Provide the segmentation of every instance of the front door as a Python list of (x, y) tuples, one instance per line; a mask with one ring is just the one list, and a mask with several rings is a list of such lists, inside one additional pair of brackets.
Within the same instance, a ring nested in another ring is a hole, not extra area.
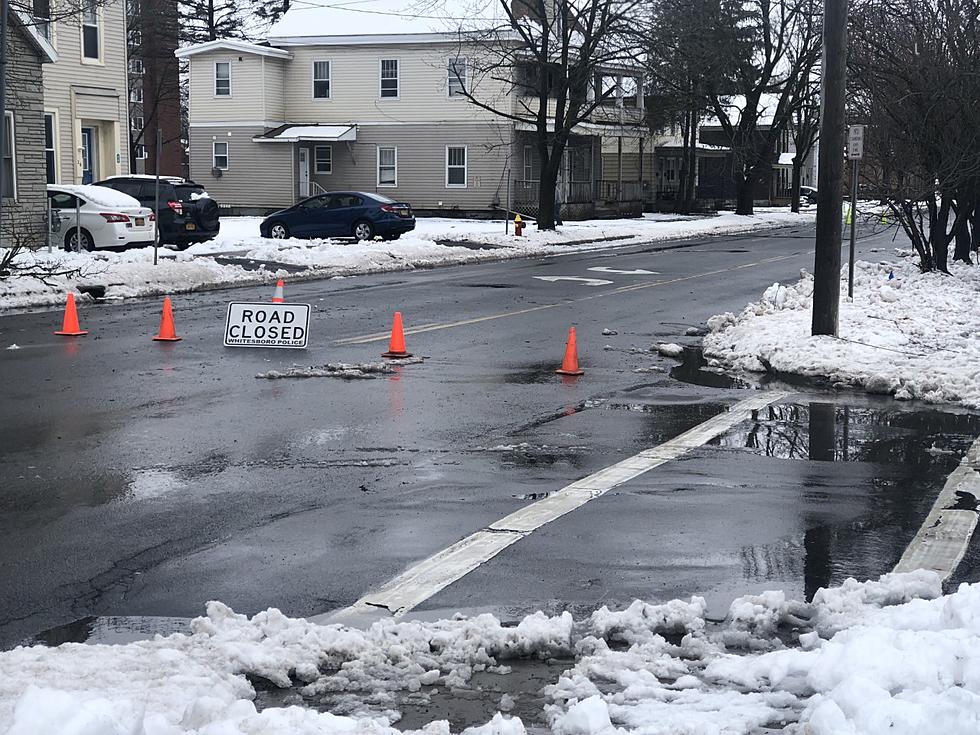
[(90, 184), (95, 180), (96, 176), (95, 164), (97, 153), (95, 149), (95, 129), (91, 127), (83, 127), (81, 130), (81, 146), (82, 184)]
[(305, 198), (310, 196), (310, 176), (309, 149), (305, 148), (299, 148), (299, 193), (301, 198)]

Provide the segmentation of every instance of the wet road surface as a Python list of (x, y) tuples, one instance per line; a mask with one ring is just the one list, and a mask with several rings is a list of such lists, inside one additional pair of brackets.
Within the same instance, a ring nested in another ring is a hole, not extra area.
[[(158, 301), (82, 307), (86, 338), (66, 342), (51, 335), (61, 316), (53, 311), (0, 317), (0, 347), (16, 342), (22, 349), (0, 351), (0, 399), (4, 408), (0, 463), (0, 646), (92, 615), (196, 617), (213, 598), (249, 614), (273, 605), (292, 615), (311, 615), (347, 606), (407, 567), (549, 492), (697, 425), (762, 385), (741, 386), (699, 369), (693, 352), (682, 363), (649, 352), (652, 342), (698, 343), (685, 333), (718, 312), (739, 310), (773, 281), (791, 281), (812, 264), (812, 232), (783, 230), (762, 235), (699, 241), (676, 251), (641, 245), (613, 251), (287, 285), (286, 299), (314, 305), (310, 349), (302, 352), (221, 348), (226, 302), (270, 299), (270, 288), (249, 288), (181, 296), (174, 303), (179, 344), (152, 343), (160, 312)], [(419, 615), (448, 608), (489, 609), (515, 616), (534, 609), (584, 609), (632, 600), (705, 595), (719, 615), (732, 596), (775, 586), (802, 594), (846, 576), (872, 576), (890, 569), (925, 516), (939, 487), (980, 428), (971, 414), (790, 385), (798, 393), (765, 416), (543, 528), (425, 603)], [(374, 362), (387, 344), (383, 334), (396, 308), (405, 314), (409, 349), (427, 360), (374, 380), (256, 380), (256, 373), (324, 362)], [(569, 325), (576, 325), (585, 377), (569, 380), (555, 377)], [(890, 232), (860, 242), (866, 258), (892, 247)], [(542, 281), (537, 276), (602, 277), (609, 285)], [(91, 621), (51, 635), (83, 635)], [(657, 274), (595, 272), (594, 267)]]

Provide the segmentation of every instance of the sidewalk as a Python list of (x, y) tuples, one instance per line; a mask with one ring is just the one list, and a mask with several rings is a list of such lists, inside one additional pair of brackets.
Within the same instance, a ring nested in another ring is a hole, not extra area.
[(89, 285), (104, 286), (107, 301), (270, 282), (288, 276), (308, 278), (345, 276), (514, 258), (535, 257), (625, 246), (638, 242), (659, 242), (709, 235), (735, 234), (812, 222), (813, 214), (793, 214), (786, 209), (760, 209), (755, 216), (741, 217), (729, 213), (707, 217), (684, 217), (650, 214), (640, 218), (621, 220), (597, 220), (569, 223), (555, 232), (539, 232), (532, 225), (521, 238), (505, 233), (503, 221), (459, 220), (436, 218), (418, 220), (417, 229), (397, 241), (362, 243), (338, 240), (268, 240), (258, 236), (259, 217), (223, 218), (221, 235), (214, 240), (196, 245), (183, 253), (161, 249), (161, 261), (154, 267), (152, 248), (119, 252), (72, 253), (40, 251), (21, 255), (22, 262), (36, 261), (83, 269), (80, 278), (53, 277), (44, 282), (36, 279), (11, 277), (0, 280), (0, 310), (62, 305), (66, 291)]

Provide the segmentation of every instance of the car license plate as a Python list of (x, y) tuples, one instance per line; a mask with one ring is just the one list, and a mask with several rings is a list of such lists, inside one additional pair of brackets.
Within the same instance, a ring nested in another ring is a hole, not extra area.
[(145, 222), (145, 219), (141, 217), (137, 217), (135, 221), (136, 226), (139, 227), (144, 226)]
[(185, 227), (187, 231), (188, 230), (195, 230), (197, 226), (193, 223), (186, 223)]

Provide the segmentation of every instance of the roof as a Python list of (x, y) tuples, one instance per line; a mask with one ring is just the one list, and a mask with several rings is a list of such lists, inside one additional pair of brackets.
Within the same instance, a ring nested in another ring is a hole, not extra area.
[(20, 27), (35, 50), (41, 58), (42, 63), (53, 63), (58, 61), (58, 54), (50, 42), (41, 35), (35, 22), (26, 14), (18, 10), (12, 10), (11, 14), (15, 21)]
[(286, 59), (291, 58), (291, 54), (287, 51), (260, 44), (256, 44), (230, 39), (220, 39), (188, 46), (175, 51), (175, 57), (180, 58), (185, 58), (204, 53), (215, 51), (229, 51), (235, 53), (251, 54)]
[(267, 38), (273, 45), (344, 45), (382, 43), (419, 43), (454, 40), (462, 28), (473, 30), (473, 22), (485, 17), (488, 27), (496, 27), (506, 22), (498, 0), (473, 0), (472, 4), (464, 7), (459, 0), (435, 0), (422, 6), (401, 0), (312, 0), (294, 6), (268, 30)]
[(303, 141), (321, 141), (325, 142), (356, 141), (356, 125), (328, 125), (308, 124), (306, 125), (283, 125), (253, 138), (253, 142), (272, 142), (289, 143)]

